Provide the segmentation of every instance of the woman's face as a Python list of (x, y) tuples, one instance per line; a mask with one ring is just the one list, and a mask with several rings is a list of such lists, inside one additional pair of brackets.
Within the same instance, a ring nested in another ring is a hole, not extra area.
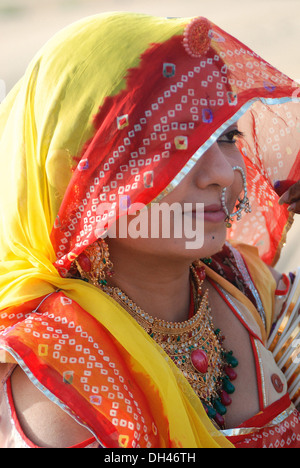
[[(238, 197), (244, 188), (240, 172), (232, 170), (234, 166), (240, 166), (245, 170), (243, 159), (235, 143), (240, 134), (235, 124), (228, 129), (220, 137), (203, 155), (194, 167), (175, 189), (160, 201), (160, 205), (162, 214), (159, 225), (153, 229), (153, 212), (149, 208), (143, 216), (147, 218), (148, 232), (144, 238), (132, 238), (129, 234), (126, 238), (111, 239), (114, 245), (129, 249), (136, 254), (146, 254), (159, 255), (160, 258), (169, 257), (185, 258), (190, 261), (195, 259), (213, 255), (221, 249), (226, 239), (225, 213), (222, 208), (221, 201), (222, 190), (226, 187), (226, 205), (229, 213), (233, 213)], [(165, 204), (182, 208), (173, 217), (173, 211), (164, 209)], [(128, 216), (128, 224), (137, 222), (139, 214), (135, 216)], [(181, 222), (181, 235), (175, 234), (175, 228)], [(203, 204), (203, 209), (197, 212), (197, 204)], [(168, 220), (170, 229), (164, 230)], [(167, 220), (168, 214), (172, 214), (171, 219)], [(194, 233), (195, 241), (190, 237)], [(157, 237), (152, 236), (155, 231)]]

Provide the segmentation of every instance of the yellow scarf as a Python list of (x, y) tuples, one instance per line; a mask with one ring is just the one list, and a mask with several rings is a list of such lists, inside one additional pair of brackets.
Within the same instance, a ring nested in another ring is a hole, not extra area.
[[(92, 119), (105, 97), (117, 93), (125, 84), (124, 77), (127, 69), (136, 65), (138, 58), (151, 43), (163, 41), (175, 34), (181, 33), (187, 20), (178, 19), (166, 20), (140, 15), (115, 13), (88, 18), (64, 30), (54, 37), (33, 60), (24, 77), (14, 88), (0, 108), (0, 159), (2, 169), (0, 174), (0, 310), (21, 304), (60, 289), (100, 322), (131, 357), (133, 368), (139, 369), (149, 376), (163, 403), (164, 411), (169, 422), (170, 437), (184, 447), (231, 447), (230, 443), (214, 428), (197, 397), (172, 362), (166, 360), (152, 340), (142, 333), (139, 326), (129, 318), (122, 308), (93, 287), (82, 282), (61, 277), (53, 265), (56, 258), (50, 239), (50, 234), (65, 191), (72, 175), (72, 161), (70, 155), (78, 154), (83, 144), (93, 134)], [(90, 72), (101, 62), (106, 64), (100, 77)], [(114, 48), (102, 47), (107, 42), (114, 42)], [(86, 66), (92, 59), (93, 64), (86, 76)], [(140, 31), (138, 41), (135, 36), (136, 29)], [(126, 53), (130, 45), (132, 54)]]

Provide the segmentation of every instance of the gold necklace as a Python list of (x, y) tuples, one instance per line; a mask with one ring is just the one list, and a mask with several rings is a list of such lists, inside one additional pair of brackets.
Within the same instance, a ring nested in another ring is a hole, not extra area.
[(204, 279), (200, 279), (195, 267), (191, 265), (191, 271), (193, 280), (194, 300), (197, 310), (193, 317), (183, 322), (170, 322), (156, 318), (146, 313), (123, 292), (119, 288), (102, 285), (102, 290), (108, 294), (120, 304), (155, 341), (166, 353), (181, 371), (195, 392), (203, 403), (209, 417), (215, 420), (221, 428), (225, 427), (224, 416), (226, 412), (226, 407), (232, 402), (229, 395), (233, 393), (235, 389), (231, 381), (237, 377), (234, 368), (238, 363), (231, 352), (226, 352), (222, 345), (222, 340), (220, 330), (214, 330), (208, 298), (208, 289), (203, 295), (199, 293)]

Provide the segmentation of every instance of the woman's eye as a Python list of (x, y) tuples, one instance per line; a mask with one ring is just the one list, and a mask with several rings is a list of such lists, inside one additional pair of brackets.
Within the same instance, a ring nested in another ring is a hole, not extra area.
[(237, 139), (243, 137), (244, 135), (243, 133), (236, 129), (232, 130), (228, 131), (230, 132), (225, 133), (218, 139), (218, 143), (236, 143)]

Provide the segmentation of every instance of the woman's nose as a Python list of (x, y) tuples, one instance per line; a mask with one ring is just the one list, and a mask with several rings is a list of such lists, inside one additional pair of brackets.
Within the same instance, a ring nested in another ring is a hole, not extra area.
[(196, 166), (196, 183), (199, 188), (204, 189), (210, 185), (217, 185), (222, 188), (230, 186), (234, 180), (234, 172), (232, 166), (225, 155), (220, 148), (217, 142), (216, 142), (204, 153), (199, 161)]

